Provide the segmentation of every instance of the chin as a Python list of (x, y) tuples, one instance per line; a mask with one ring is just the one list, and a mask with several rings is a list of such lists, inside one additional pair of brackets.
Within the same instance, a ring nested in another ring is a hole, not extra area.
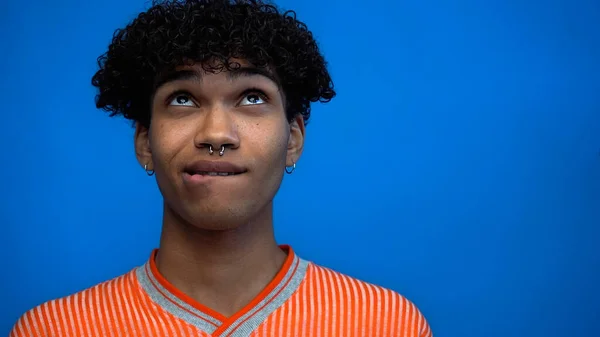
[(217, 197), (205, 198), (198, 200), (198, 198), (165, 198), (165, 216), (167, 221), (176, 224), (178, 223), (202, 230), (222, 231), (233, 230), (246, 225), (263, 219), (269, 221), (271, 218), (272, 206), (272, 202), (271, 194), (267, 195), (255, 193), (251, 197), (239, 192), (234, 194), (221, 195)]
[(220, 231), (234, 230), (252, 221), (252, 219), (257, 217), (248, 216), (248, 214), (254, 214), (258, 213), (244, 208), (236, 209), (228, 208), (226, 209), (194, 209), (187, 212), (185, 216), (182, 216), (187, 223), (195, 228), (203, 230)]

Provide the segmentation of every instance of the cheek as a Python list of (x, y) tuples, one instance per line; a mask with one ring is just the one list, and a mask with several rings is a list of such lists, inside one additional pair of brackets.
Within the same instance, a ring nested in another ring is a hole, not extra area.
[(164, 170), (166, 167), (173, 159), (185, 144), (186, 135), (188, 131), (180, 126), (174, 125), (170, 125), (167, 123), (156, 122), (151, 125), (150, 132), (150, 148), (152, 152), (152, 157), (154, 164), (158, 166)]
[(276, 166), (285, 165), (285, 159), (287, 150), (289, 135), (285, 125), (279, 125), (282, 123), (256, 123), (251, 130), (249, 130), (247, 138), (248, 147), (253, 149), (258, 160), (263, 163), (268, 163), (269, 166)]

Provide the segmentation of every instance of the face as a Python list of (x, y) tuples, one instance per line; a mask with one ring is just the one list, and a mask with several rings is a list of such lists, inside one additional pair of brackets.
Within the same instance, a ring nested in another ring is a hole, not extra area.
[(151, 122), (149, 128), (138, 125), (136, 129), (136, 152), (140, 164), (154, 170), (159, 188), (165, 201), (166, 210), (187, 223), (203, 229), (218, 230), (231, 229), (251, 221), (263, 212), (270, 212), (271, 203), (281, 183), (286, 165), (291, 166), (297, 161), (302, 151), (305, 128), (301, 115), (290, 122), (286, 117), (284, 97), (275, 79), (267, 72), (239, 61), (242, 67), (233, 71), (225, 71), (215, 74), (203, 71), (200, 65), (182, 67), (168, 77), (156, 90), (152, 102)]

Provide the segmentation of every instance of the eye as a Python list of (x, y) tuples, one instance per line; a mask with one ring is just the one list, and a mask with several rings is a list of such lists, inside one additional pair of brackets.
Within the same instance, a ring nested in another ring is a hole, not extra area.
[(266, 103), (266, 99), (264, 95), (261, 94), (256, 92), (252, 92), (245, 95), (240, 103), (240, 105), (255, 105), (262, 104)]
[(189, 95), (185, 94), (176, 94), (170, 102), (169, 105), (182, 106), (194, 106), (194, 104)]

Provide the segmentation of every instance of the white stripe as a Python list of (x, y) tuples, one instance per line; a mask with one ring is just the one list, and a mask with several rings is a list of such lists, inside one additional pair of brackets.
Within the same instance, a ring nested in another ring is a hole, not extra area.
[[(169, 319), (170, 314), (166, 314), (167, 317), (165, 319), (165, 313), (160, 306), (157, 306), (157, 312), (158, 310), (156, 317), (160, 324), (160, 325), (164, 332), (161, 336), (171, 336), (169, 332), (174, 330), (174, 328), (172, 325), (171, 319)], [(164, 315), (159, 315), (162, 314)]]
[[(342, 281), (345, 295), (341, 302), (340, 314), (340, 332), (343, 333), (349, 332), (350, 327), (352, 326), (351, 321), (351, 316), (352, 312), (351, 308), (351, 298), (353, 298), (351, 294), (351, 290), (348, 282), (348, 278), (345, 276), (341, 276)], [(343, 316), (346, 320), (341, 320)]]
[(366, 288), (368, 295), (369, 310), (368, 315), (368, 326), (370, 331), (373, 332), (375, 329), (377, 322), (375, 322), (374, 312), (375, 306), (375, 300), (373, 292), (373, 286), (369, 285), (366, 285)]
[(330, 313), (331, 319), (331, 323), (329, 326), (331, 332), (334, 333), (336, 329), (338, 322), (337, 320), (341, 320), (340, 310), (338, 310), (338, 301), (341, 302), (340, 297), (340, 287), (339, 280), (334, 275), (333, 271), (328, 269), (326, 275), (327, 285), (331, 298), (329, 299), (331, 306)]
[(91, 321), (83, 321), (81, 316), (85, 314), (89, 317), (93, 317), (93, 313), (88, 309), (90, 308), (85, 306), (86, 300), (88, 299), (89, 291), (85, 291), (79, 294), (79, 301), (76, 301), (75, 311), (78, 312), (78, 322), (82, 327), (82, 332), (83, 336), (92, 336), (92, 333), (90, 327), (92, 323)]
[(58, 303), (58, 304), (60, 308), (60, 312), (62, 317), (62, 321), (64, 325), (65, 329), (64, 333), (67, 334), (69, 330), (70, 323), (70, 319), (68, 314), (67, 313), (67, 300), (66, 298), (62, 298)]
[(361, 309), (359, 306), (359, 297), (356, 285), (356, 281), (355, 280), (349, 279), (350, 284), (352, 288), (352, 297), (354, 301), (354, 306), (353, 311), (356, 316), (355, 320), (352, 324), (354, 327), (353, 336), (365, 336), (364, 330), (364, 326), (358, 322), (357, 323), (358, 317), (358, 313), (359, 313)]
[(83, 293), (79, 292), (72, 295), (73, 304), (72, 308), (70, 305), (71, 312), (73, 315), (75, 331), (76, 335), (81, 336), (82, 336), (86, 335), (81, 319), (82, 311), (79, 307), (79, 304), (81, 300), (82, 294)]
[(390, 313), (389, 309), (390, 299), (389, 297), (391, 296), (390, 291), (386, 290), (381, 291), (383, 298), (383, 310), (378, 311), (379, 315), (383, 321), (383, 333), (386, 334), (388, 333), (388, 322), (390, 318), (389, 313)]
[(144, 316), (145, 317), (149, 319), (148, 322), (149, 325), (151, 323), (153, 327), (153, 329), (149, 329), (150, 331), (150, 333), (158, 331), (159, 329), (157, 322), (154, 317), (155, 316), (151, 311), (152, 307), (156, 306), (155, 305), (154, 302), (151, 302), (145, 307), (147, 311)]
[(69, 304), (69, 300), (73, 300), (76, 298), (72, 297), (66, 297), (62, 299), (61, 311), (62, 309), (64, 319), (66, 322), (65, 328), (68, 332), (70, 327), (73, 331), (73, 334), (75, 334), (75, 336), (79, 335), (79, 331), (78, 328), (79, 328), (75, 322), (75, 315), (72, 308), (70, 302)]
[(41, 322), (36, 318), (36, 314), (37, 312), (37, 316), (41, 318), (41, 315), (39, 307), (34, 309), (30, 312), (31, 317), (32, 329), (35, 330), (35, 335), (32, 336), (37, 336), (44, 335), (45, 333), (45, 327), (41, 326)]
[(297, 325), (292, 323), (293, 322), (292, 311), (293, 309), (291, 304), (289, 304), (289, 298), (287, 302), (287, 303), (283, 305), (280, 309), (285, 309), (285, 311), (287, 311), (286, 323), (286, 327), (285, 332), (286, 330), (286, 335), (290, 335), (294, 336), (298, 334), (297, 333), (294, 329), (298, 326)]
[[(140, 321), (139, 320), (137, 326), (140, 330), (140, 333), (145, 330), (142, 328), (145, 327), (149, 330), (150, 322), (147, 317), (149, 316), (148, 313), (148, 302), (144, 300), (146, 299), (144, 294), (140, 295), (142, 296), (137, 297), (137, 302), (136, 300), (137, 307), (134, 312), (137, 316), (139, 312), (139, 315), (143, 321), (144, 325), (142, 327), (140, 323)], [(132, 289), (131, 287), (132, 292), (134, 291), (133, 287)], [(153, 333), (150, 331), (148, 331), (148, 333)], [(149, 337), (154, 337), (152, 336), (146, 336)]]
[(392, 293), (391, 296), (391, 304), (390, 317), (392, 322), (392, 326), (390, 328), (390, 336), (395, 336), (397, 333), (397, 328), (396, 330), (398, 319), (396, 311), (396, 301), (397, 297), (396, 294)]
[(129, 325), (125, 324), (126, 329), (131, 329), (128, 334), (134, 335), (138, 335), (141, 333), (136, 330), (137, 316), (135, 321), (132, 314), (130, 299), (126, 295), (127, 293), (126, 288), (129, 284), (129, 280), (127, 276), (118, 282), (119, 287), (119, 291), (117, 293), (117, 304), (122, 315), (126, 318)]
[(106, 286), (103, 282), (99, 287), (98, 292), (98, 301), (103, 305), (98, 304), (98, 308), (103, 307), (105, 312), (99, 312), (99, 317), (101, 321), (101, 325), (103, 333), (102, 337), (109, 336), (113, 333), (105, 329), (110, 329), (110, 325), (108, 324), (110, 319), (108, 315), (108, 306), (106, 302), (105, 290)]
[(320, 267), (315, 269), (317, 270), (315, 281), (316, 289), (316, 297), (317, 309), (315, 313), (316, 318), (317, 322), (317, 328), (316, 335), (317, 337), (321, 336), (321, 327), (323, 323), (319, 318), (323, 316), (324, 312), (323, 308), (322, 291), (321, 284), (320, 280), (322, 279), (322, 271)]
[[(114, 323), (118, 330), (118, 328), (119, 324), (115, 323), (120, 319), (118, 319), (119, 315), (117, 313), (117, 308), (113, 294), (117, 293), (116, 292), (114, 288), (114, 284), (113, 282), (110, 282), (106, 283), (106, 292), (104, 293), (106, 298), (107, 298), (108, 310), (110, 313), (108, 317), (113, 317), (111, 318), (115, 321)], [(115, 334), (117, 337), (120, 332), (118, 331), (111, 331), (111, 334)]]
[[(124, 279), (120, 278), (111, 282), (112, 288), (110, 294), (114, 294), (111, 297), (111, 301), (113, 305), (113, 309), (115, 306), (117, 310), (112, 312), (117, 316), (115, 316), (116, 320), (119, 320), (125, 331), (119, 331), (119, 334), (125, 334), (123, 335), (133, 334), (129, 327), (127, 323), (131, 323), (131, 315), (125, 320), (124, 305), (121, 299), (122, 292), (120, 285)], [(118, 310), (118, 315), (115, 314)]]
[(422, 337), (431, 337), (434, 335), (433, 334), (425, 318), (421, 313), (420, 316), (420, 322), (419, 327), (420, 325), (419, 336)]
[[(309, 306), (308, 291), (310, 287), (310, 278), (307, 277), (305, 282), (300, 286), (302, 287), (298, 290), (302, 293), (301, 300), (302, 305), (300, 307), (300, 302), (298, 298), (296, 299), (300, 308), (301, 312), (300, 317), (300, 331), (299, 336), (308, 336), (307, 329), (307, 325), (308, 321), (312, 320), (312, 317), (309, 317), (307, 310)], [(308, 276), (308, 271), (307, 274)]]
[(182, 327), (184, 330), (186, 334), (185, 336), (195, 336), (193, 335), (197, 333), (195, 330), (193, 330), (191, 325), (189, 324), (184, 324), (182, 321)]
[(106, 332), (104, 336), (115, 336), (115, 331), (113, 331), (110, 324), (111, 316), (110, 317), (111, 308), (108, 297), (109, 291), (109, 285), (108, 283), (104, 283), (100, 286), (102, 286), (101, 296), (105, 312), (101, 314), (106, 318), (106, 321), (107, 329), (109, 329), (110, 330)]
[(162, 309), (157, 305), (153, 303), (151, 307), (156, 311), (150, 315), (150, 318), (154, 323), (157, 331), (161, 337), (167, 335), (167, 331), (165, 331), (164, 326), (164, 324), (158, 315), (158, 312)]
[(418, 328), (419, 336), (423, 334), (424, 330), (424, 319), (423, 315), (419, 315), (419, 319)]
[[(301, 331), (302, 327), (304, 326), (304, 322), (302, 322), (303, 317), (302, 319), (300, 312), (299, 298), (298, 293), (296, 293), (289, 299), (293, 301), (294, 307), (293, 313), (294, 312), (297, 316), (298, 314), (297, 320), (295, 323), (293, 317), (291, 318), (290, 319), (288, 324), (293, 324), (294, 328), (290, 333), (291, 336), (298, 336)], [(298, 290), (300, 291), (300, 286)]]
[[(327, 269), (323, 269), (322, 280), (323, 278), (323, 305), (324, 315), (325, 317), (329, 317), (331, 320), (335, 321), (335, 311), (330, 313), (329, 309), (329, 305), (331, 302), (329, 301), (333, 300), (329, 298), (329, 290), (331, 290), (331, 287), (329, 285), (328, 271)], [(327, 327), (329, 327), (332, 325), (327, 324), (323, 324)]]
[(305, 318), (309, 323), (309, 330), (306, 336), (311, 336), (314, 332), (314, 324), (316, 317), (319, 317), (315, 313), (315, 299), (313, 289), (313, 285), (317, 279), (316, 272), (317, 274), (317, 267), (312, 265), (310, 270), (311, 276), (307, 283), (308, 291), (308, 300), (310, 304), (310, 309), (309, 314)]
[(185, 324), (180, 320), (174, 320), (174, 324), (176, 328), (174, 332), (178, 335), (177, 336), (183, 337), (187, 335), (186, 334), (183, 325)]
[(148, 328), (150, 324), (146, 316), (147, 316), (145, 311), (146, 307), (146, 294), (141, 291), (141, 285), (137, 277), (138, 274), (134, 272), (130, 273), (131, 280), (127, 284), (127, 288), (130, 294), (129, 296), (131, 303), (131, 309), (133, 314), (136, 318), (135, 325), (135, 330), (137, 330), (138, 336), (153, 337), (146, 335)]
[(383, 305), (385, 303), (384, 300), (386, 296), (385, 292), (379, 287), (374, 287), (375, 295), (375, 300), (377, 304), (376, 308), (374, 312), (374, 316), (376, 321), (375, 326), (378, 326), (378, 331), (382, 324), (387, 323), (387, 321), (385, 318), (385, 313)]
[(286, 323), (284, 320), (284, 312), (283, 307), (281, 307), (276, 311), (280, 312), (278, 313), (279, 319), (279, 332), (277, 336), (283, 336), (283, 333), (284, 323)]
[[(43, 306), (46, 316), (48, 320), (53, 320), (52, 315), (50, 312), (50, 308), (51, 302), (50, 302)], [(56, 332), (53, 330), (51, 330), (46, 332), (49, 334), (53, 334)]]
[(65, 335), (68, 333), (65, 331), (61, 330), (60, 326), (61, 325), (57, 323), (62, 319), (59, 317), (58, 300), (53, 300), (50, 302), (52, 308), (53, 318), (56, 323), (55, 325), (58, 331), (58, 334), (61, 335)]
[(271, 325), (271, 331), (269, 334), (269, 336), (276, 336), (276, 329), (278, 324), (277, 316), (277, 312), (276, 312), (272, 314), (273, 319), (273, 323)]
[(403, 324), (402, 329), (403, 327), (403, 331), (402, 335), (404, 336), (408, 336), (408, 331), (410, 307), (408, 304), (406, 299), (404, 297), (403, 300), (404, 311), (403, 320)]
[(166, 318), (166, 322), (169, 327), (171, 332), (173, 333), (177, 333), (175, 331), (176, 329), (174, 325), (173, 324), (173, 320), (170, 316), (169, 314), (164, 311), (161, 311), (167, 316)]
[[(418, 329), (416, 325), (417, 311), (416, 311), (417, 309), (415, 305), (413, 304), (412, 306), (413, 310), (412, 321), (411, 325), (411, 329), (415, 332), (418, 333)], [(414, 336), (417, 337), (419, 336)]]
[(265, 320), (266, 321), (262, 323), (262, 331), (261, 336), (268, 336), (268, 335), (267, 331), (268, 323), (271, 323), (272, 319), (273, 316), (270, 316), (269, 319)]
[(368, 331), (368, 334), (372, 333), (368, 330), (366, 330), (368, 322), (368, 313), (366, 309), (367, 309), (368, 300), (367, 295), (368, 297), (366, 286), (363, 284), (358, 284), (358, 285), (361, 289), (360, 294), (361, 296), (360, 303), (362, 303), (362, 308), (360, 309), (362, 312), (363, 316), (361, 324), (362, 329), (362, 333), (361, 336), (366, 336), (366, 331)]
[(19, 323), (17, 324), (24, 326), (27, 332), (27, 336), (34, 336), (34, 335), (31, 328), (32, 322), (30, 322), (28, 316), (31, 313), (27, 313), (23, 315), (23, 322), (19, 321)]
[(74, 294), (69, 297), (64, 298), (63, 301), (63, 310), (66, 314), (64, 319), (68, 322), (67, 323), (66, 327), (68, 332), (69, 331), (69, 327), (73, 330), (73, 334), (76, 336), (81, 335), (81, 332), (79, 330), (79, 326), (76, 322), (76, 315), (73, 308), (70, 303), (69, 300), (75, 300), (75, 295), (77, 294)]
[[(100, 286), (96, 286), (94, 290), (95, 294), (95, 298), (94, 299), (90, 299), (90, 307), (92, 308), (96, 307), (96, 317), (98, 317), (98, 322), (88, 323), (93, 325), (96, 336), (105, 336), (104, 326), (102, 317), (103, 317), (100, 312), (100, 290), (101, 292)], [(100, 326), (101, 329), (97, 328)]]
[[(14, 330), (16, 333), (16, 337), (26, 336), (25, 335), (23, 326), (24, 322), (22, 322), (26, 319), (24, 315), (22, 318), (18, 320)], [(28, 335), (31, 336), (33, 335)]]
[(190, 336), (205, 335), (209, 336), (210, 337), (210, 335), (196, 327), (190, 324), (189, 325), (191, 330)]

